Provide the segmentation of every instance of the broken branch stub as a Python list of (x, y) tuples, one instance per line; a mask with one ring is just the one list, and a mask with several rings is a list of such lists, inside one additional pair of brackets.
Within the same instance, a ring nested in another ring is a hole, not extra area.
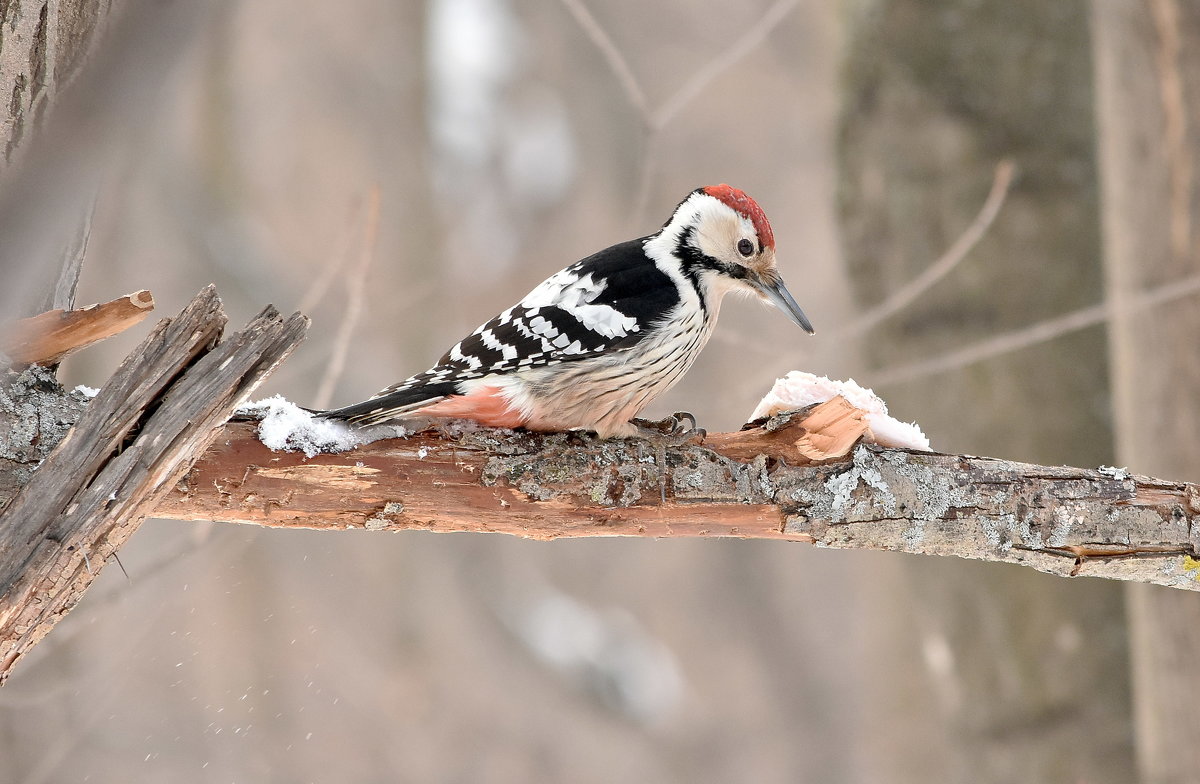
[(267, 308), (242, 331), (218, 343), (226, 320), (212, 286), (201, 292), (178, 317), (162, 321), (138, 349), (130, 355), (19, 494), (0, 512), (0, 683), (6, 678), (16, 660), (38, 641), (77, 602), (110, 555), (117, 550), (212, 441), (233, 410), (302, 340), (309, 322), (298, 313), (284, 320), (273, 308)]
[(16, 366), (38, 364), (44, 366), (56, 365), (71, 353), (130, 328), (144, 319), (154, 308), (154, 299), (148, 290), (140, 290), (109, 302), (72, 310), (53, 310), (28, 318), (0, 325), (0, 353)]
[(793, 466), (843, 459), (869, 430), (866, 412), (853, 406), (839, 394), (829, 400), (798, 411), (778, 415), (733, 433), (717, 433), (706, 437), (705, 445), (724, 455), (741, 460), (750, 460), (761, 453), (785, 460)]

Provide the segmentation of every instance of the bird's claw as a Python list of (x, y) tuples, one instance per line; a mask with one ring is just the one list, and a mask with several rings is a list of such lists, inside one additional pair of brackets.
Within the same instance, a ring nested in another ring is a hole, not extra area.
[(689, 412), (674, 412), (666, 421), (672, 422), (672, 428), (671, 432), (675, 434), (681, 434), (701, 430), (697, 426), (697, 421), (695, 416)]
[(680, 443), (694, 439), (702, 440), (706, 435), (706, 430), (698, 427), (695, 416), (687, 412), (677, 412), (659, 421), (653, 421), (638, 419), (632, 421), (639, 429), (652, 431), (657, 434), (681, 439)]

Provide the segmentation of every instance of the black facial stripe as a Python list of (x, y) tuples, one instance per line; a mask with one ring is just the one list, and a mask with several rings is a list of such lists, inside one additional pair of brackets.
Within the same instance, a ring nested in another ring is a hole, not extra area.
[(719, 271), (728, 276), (737, 279), (743, 279), (747, 277), (749, 273), (748, 268), (739, 264), (725, 263), (717, 262), (721, 265)]
[(707, 256), (691, 243), (695, 230), (695, 226), (689, 226), (681, 234), (676, 244), (675, 253), (680, 260), (683, 273), (690, 282), (699, 300), (702, 309), (706, 316), (708, 312), (707, 303), (699, 277), (701, 269), (711, 269), (715, 260)]
[(688, 277), (700, 300), (702, 308), (707, 315), (707, 303), (699, 280), (700, 270), (707, 269), (735, 279), (745, 279), (749, 274), (749, 269), (743, 265), (724, 262), (704, 253), (692, 243), (695, 233), (695, 226), (689, 226), (683, 232), (678, 240), (675, 252), (681, 261), (684, 274)]

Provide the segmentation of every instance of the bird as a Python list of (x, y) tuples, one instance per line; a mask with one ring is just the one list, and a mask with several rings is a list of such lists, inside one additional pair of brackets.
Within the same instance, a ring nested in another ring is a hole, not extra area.
[(723, 297), (732, 292), (755, 295), (778, 308), (806, 333), (815, 334), (812, 325), (785, 285), (777, 267), (774, 233), (763, 209), (742, 190), (722, 184), (697, 188), (679, 203), (665, 224), (652, 234), (608, 247), (553, 274), (515, 304), (483, 324), (449, 350), (433, 367), (388, 387), (363, 402), (317, 413), (321, 417), (361, 426), (394, 424), (413, 417), (470, 419), (487, 426), (544, 431), (591, 431), (601, 438), (637, 437), (640, 427), (631, 421), (653, 400), (676, 384), (696, 359), (714, 331)]

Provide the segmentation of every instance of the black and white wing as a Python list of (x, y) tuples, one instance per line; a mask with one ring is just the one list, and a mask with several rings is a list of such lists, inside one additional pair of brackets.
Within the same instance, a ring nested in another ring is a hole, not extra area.
[(370, 400), (328, 413), (332, 417), (350, 419), (380, 421), (381, 408), (393, 416), (460, 392), (457, 384), (467, 380), (579, 360), (629, 348), (641, 340), (682, 300), (674, 282), (646, 255), (643, 246), (648, 237), (612, 246), (565, 268), (541, 283), (519, 302), (487, 322), (450, 349), (434, 367), (381, 391)]

